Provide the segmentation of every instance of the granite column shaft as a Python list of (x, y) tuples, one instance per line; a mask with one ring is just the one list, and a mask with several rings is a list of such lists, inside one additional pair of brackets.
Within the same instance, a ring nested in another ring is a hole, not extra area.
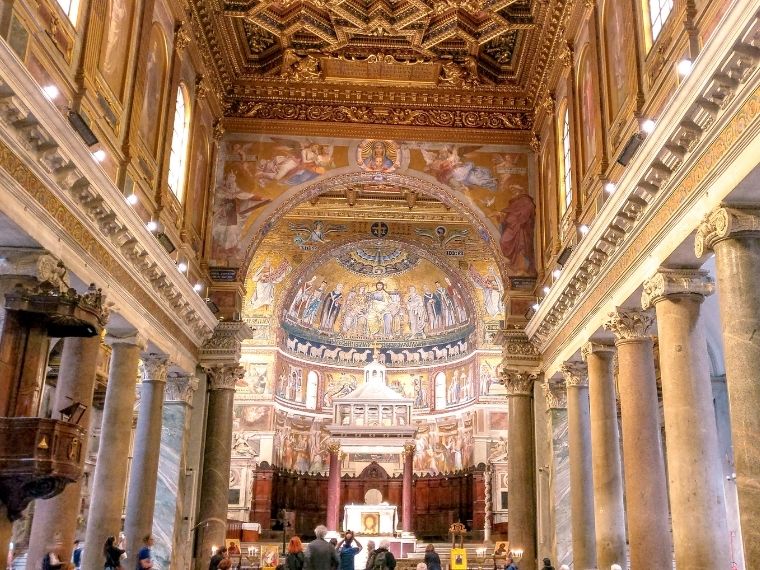
[(548, 466), (551, 521), (551, 557), (557, 566), (573, 563), (573, 555), (570, 492), (570, 473), (568, 432), (567, 397), (565, 386), (558, 382), (548, 382), (543, 385), (547, 411), (551, 452)]
[(626, 496), (631, 568), (672, 568), (672, 546), (669, 522), (667, 484), (659, 420), (659, 407), (654, 362), (653, 341), (648, 332), (654, 320), (651, 312), (630, 309), (618, 308), (611, 316), (605, 326), (615, 333), (618, 352), (619, 372), (618, 378), (621, 406)]
[(96, 568), (103, 564), (102, 546), (110, 535), (117, 537), (121, 529), (121, 519), (127, 476), (130, 438), (140, 355), (146, 341), (137, 334), (127, 337), (106, 337), (106, 341), (112, 348), (108, 382), (105, 398), (100, 440), (92, 488), (92, 498), (90, 506), (84, 543), (89, 546), (83, 553), (83, 568)]
[(329, 530), (334, 531), (338, 530), (341, 483), (340, 448), (338, 443), (331, 443), (328, 448), (329, 456), (328, 489), (327, 506), (326, 525)]
[(152, 533), (154, 506), (156, 494), (162, 425), (162, 411), (168, 364), (166, 357), (155, 355), (151, 355), (143, 358), (143, 377), (141, 385), (137, 424), (134, 438), (132, 463), (130, 471), (125, 526), (125, 532), (128, 557), (125, 566), (129, 568), (135, 567), (137, 563), (136, 557), (143, 542), (144, 537)]
[(413, 495), (413, 462), (414, 444), (405, 445), (403, 453), (404, 463), (403, 469), (402, 492), (402, 531), (412, 532), (412, 515), (413, 511), (412, 507)]
[(600, 568), (609, 568), (613, 563), (624, 567), (627, 559), (626, 552), (625, 517), (623, 491), (623, 481), (617, 408), (613, 371), (614, 347), (589, 343), (584, 346), (582, 353), (587, 363), (589, 383), (589, 402), (595, 521), (597, 563)]
[(760, 364), (760, 298), (757, 291), (760, 284), (760, 207), (749, 208), (722, 207), (708, 215), (698, 230), (695, 246), (696, 253), (699, 258), (710, 248), (715, 252), (716, 274), (724, 349), (727, 388), (729, 401), (737, 489), (746, 569), (760, 567), (760, 501), (760, 416), (760, 384), (757, 377)]
[[(29, 568), (35, 568), (53, 545), (57, 545), (64, 559), (69, 559), (77, 527), (77, 518), (80, 510), (82, 481), (78, 481), (67, 485), (61, 493), (49, 499), (35, 501), (35, 506), (27, 562)], [(101, 337), (97, 335), (92, 337), (68, 337), (64, 339), (63, 348), (52, 410), (54, 414), (78, 401), (87, 408), (78, 424), (87, 430), (89, 426)]]
[(595, 527), (594, 515), (592, 463), (590, 429), (590, 416), (587, 373), (585, 364), (577, 362), (567, 362), (562, 366), (567, 392), (570, 476), (571, 517), (572, 525), (573, 564), (575, 569), (584, 570), (596, 568)]
[(729, 538), (716, 424), (705, 334), (699, 318), (701, 305), (705, 295), (712, 294), (713, 284), (706, 272), (663, 269), (644, 284), (642, 303), (645, 308), (655, 306), (660, 347), (659, 354), (666, 439), (670, 498), (676, 566), (686, 568), (696, 560), (708, 567), (721, 567), (729, 558)]

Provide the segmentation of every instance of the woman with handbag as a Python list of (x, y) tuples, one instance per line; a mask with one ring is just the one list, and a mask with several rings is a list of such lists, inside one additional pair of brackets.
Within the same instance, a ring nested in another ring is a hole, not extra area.
[(121, 568), (121, 559), (125, 552), (125, 551), (115, 546), (115, 536), (109, 536), (106, 541), (103, 549), (105, 557), (104, 570), (115, 570)]

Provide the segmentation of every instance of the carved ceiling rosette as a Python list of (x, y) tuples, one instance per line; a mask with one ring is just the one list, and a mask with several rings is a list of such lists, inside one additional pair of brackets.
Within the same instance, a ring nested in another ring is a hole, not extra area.
[(584, 362), (572, 361), (565, 361), (561, 367), (561, 372), (563, 376), (564, 382), (567, 388), (576, 387), (588, 387), (588, 373), (586, 364)]
[(613, 332), (617, 341), (638, 340), (651, 339), (650, 329), (654, 322), (654, 313), (650, 310), (641, 310), (633, 308), (617, 307), (615, 311), (608, 313), (608, 319), (603, 325), (605, 329)]
[(686, 269), (660, 269), (653, 277), (644, 282), (641, 299), (642, 309), (652, 308), (656, 303), (669, 297), (689, 295), (696, 295), (702, 297), (706, 297), (712, 294), (715, 289), (714, 281), (707, 271)]
[(695, 253), (698, 258), (702, 257), (706, 251), (714, 249), (715, 244), (723, 240), (742, 235), (760, 235), (760, 207), (730, 207), (726, 206), (717, 209), (705, 216), (698, 228), (695, 240)]

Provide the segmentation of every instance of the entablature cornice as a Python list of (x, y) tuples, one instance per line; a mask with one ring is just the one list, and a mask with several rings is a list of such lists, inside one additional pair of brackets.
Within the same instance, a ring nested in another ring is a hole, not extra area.
[[(161, 307), (166, 322), (172, 322), (197, 348), (210, 336), (217, 321), (202, 299), (193, 288), (118, 189), (96, 163), (87, 147), (77, 136), (58, 109), (45, 97), (37, 84), (6, 42), (0, 43), (0, 141), (18, 160), (18, 164), (4, 165), (12, 176), (32, 177), (57, 202), (64, 205), (70, 215), (79, 222), (104, 249), (140, 286), (144, 295), (152, 300), (150, 311), (156, 306)], [(140, 294), (135, 301), (145, 304)], [(119, 282), (119, 276), (112, 275), (112, 281)]]
[[(693, 71), (683, 82), (658, 120), (656, 130), (647, 137), (618, 182), (616, 191), (607, 201), (595, 219), (589, 233), (578, 245), (558, 278), (526, 328), (526, 332), (545, 358), (556, 357), (557, 345), (572, 337), (563, 333), (562, 339), (557, 338), (570, 320), (577, 321), (576, 313), (581, 305), (587, 306), (592, 293), (599, 298), (596, 290), (600, 282), (613, 271), (620, 273), (635, 260), (626, 253), (635, 236), (639, 235), (670, 196), (679, 191), (679, 184), (693, 169), (704, 167), (698, 160), (711, 145), (727, 123), (752, 97), (757, 87), (760, 62), (760, 17), (754, 8), (746, 6), (732, 11), (694, 63)], [(695, 184), (701, 184), (709, 177), (704, 173)], [(692, 188), (690, 200), (699, 195)], [(551, 345), (552, 355), (544, 354)], [(577, 339), (581, 344), (588, 339)]]

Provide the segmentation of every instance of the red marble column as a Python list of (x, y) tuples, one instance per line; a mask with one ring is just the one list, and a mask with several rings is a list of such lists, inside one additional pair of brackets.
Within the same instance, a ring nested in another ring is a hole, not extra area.
[(326, 525), (328, 529), (333, 531), (338, 530), (339, 516), (341, 478), (339, 457), (340, 447), (338, 443), (331, 443), (328, 447), (330, 460), (329, 465), (328, 491), (327, 510), (327, 518)]
[(412, 521), (413, 473), (413, 456), (415, 447), (414, 443), (409, 443), (404, 446), (404, 461), (402, 491), (402, 531), (412, 532)]

